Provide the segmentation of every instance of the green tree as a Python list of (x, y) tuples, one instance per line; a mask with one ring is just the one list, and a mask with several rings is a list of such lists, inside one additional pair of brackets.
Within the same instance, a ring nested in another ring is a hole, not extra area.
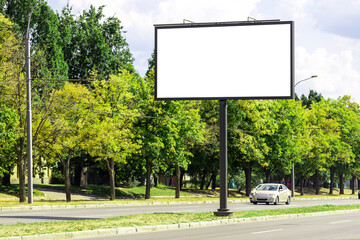
[[(219, 145), (220, 141), (219, 136), (219, 101), (210, 101), (206, 100), (200, 102), (199, 113), (201, 117), (201, 121), (205, 123), (204, 141), (198, 142), (194, 145), (193, 150), (193, 157), (191, 158), (191, 162), (188, 169), (188, 174), (194, 178), (200, 180), (200, 189), (208, 188), (212, 181), (212, 189), (216, 189), (216, 176), (218, 175), (219, 167)], [(208, 183), (206, 183), (206, 180), (210, 174), (210, 179)]]
[[(61, 44), (61, 35), (59, 29), (59, 19), (52, 9), (47, 4), (45, 1), (41, 1), (35, 8), (30, 23), (30, 31), (32, 44), (32, 78), (35, 79), (41, 78), (42, 79), (54, 78), (59, 79), (67, 79), (68, 67), (63, 56)], [(6, 0), (5, 9), (3, 10), (6, 16), (10, 18), (15, 23), (20, 36), (21, 34), (25, 38), (26, 30), (27, 32), (28, 18), (31, 10), (35, 5), (38, 0), (25, 0), (21, 1), (15, 0)]]
[(308, 108), (310, 108), (312, 103), (320, 102), (323, 98), (321, 94), (316, 92), (315, 90), (310, 90), (308, 97), (303, 94), (301, 97), (302, 104)]
[(45, 131), (41, 131), (41, 138), (43, 139), (41, 147), (48, 149), (47, 154), (47, 159), (59, 160), (63, 168), (65, 183), (66, 201), (71, 202), (70, 179), (70, 165), (71, 159), (77, 156), (81, 156), (82, 150), (87, 150), (90, 141), (89, 136), (92, 129), (92, 125), (97, 123), (96, 113), (97, 105), (92, 93), (84, 86), (76, 84), (66, 83), (62, 89), (58, 91), (54, 91), (54, 97), (53, 101), (57, 103), (50, 106), (52, 109), (49, 118), (43, 123)]
[(163, 110), (167, 116), (167, 120), (166, 125), (163, 126), (167, 134), (165, 136), (165, 148), (164, 148), (166, 159), (171, 165), (175, 167), (176, 185), (175, 199), (180, 197), (180, 167), (186, 170), (190, 162), (190, 157), (194, 157), (191, 151), (195, 143), (202, 142), (203, 138), (204, 126), (200, 121), (199, 111), (195, 106), (199, 103), (187, 101), (171, 101), (165, 103)]
[(138, 145), (134, 140), (134, 135), (132, 130), (135, 117), (137, 113), (136, 107), (133, 96), (130, 90), (132, 82), (137, 81), (138, 77), (125, 71), (116, 76), (112, 76), (107, 80), (93, 82), (95, 98), (97, 102), (101, 107), (102, 111), (98, 113), (98, 122), (92, 126), (91, 135), (87, 148), (91, 155), (101, 161), (105, 162), (109, 173), (110, 181), (110, 200), (115, 200), (115, 163), (126, 163), (126, 159), (139, 149)]
[(14, 33), (13, 23), (7, 18), (0, 14), (0, 55), (1, 59), (0, 64), (0, 84), (1, 104), (5, 105), (7, 108), (11, 109), (16, 113), (18, 121), (16, 127), (18, 133), (15, 146), (12, 148), (16, 157), (16, 162), (19, 174), (19, 187), (20, 189), (19, 194), (20, 202), (25, 202), (26, 198), (25, 194), (26, 154), (26, 145), (24, 132), (26, 131), (25, 118), (25, 81), (24, 76), (22, 73), (22, 58), (23, 60), (22, 48)]
[(10, 175), (11, 171), (15, 165), (16, 161), (16, 155), (14, 149), (14, 145), (15, 145), (18, 133), (17, 131), (16, 124), (18, 120), (16, 114), (13, 110), (8, 108), (0, 102), (0, 177), (7, 176), (6, 181), (3, 181), (3, 184), (8, 185), (10, 184)]
[[(340, 194), (344, 194), (344, 175), (349, 174), (354, 177), (360, 166), (359, 165), (358, 161), (354, 161), (358, 158), (360, 151), (359, 153), (358, 147), (360, 143), (360, 119), (358, 116), (359, 111), (358, 110), (359, 108), (357, 104), (351, 102), (349, 96), (345, 96), (335, 100), (328, 100), (330, 107), (330, 113), (332, 118), (336, 120), (339, 124), (340, 143), (334, 146), (339, 146), (336, 155), (337, 157), (332, 159), (330, 166), (331, 174), (332, 174), (331, 179), (333, 181), (333, 175), (335, 170), (339, 174), (340, 187)], [(330, 188), (331, 195), (332, 193), (332, 185)], [(333, 182), (330, 184), (333, 185)]]
[(238, 168), (240, 167), (244, 170), (246, 179), (246, 195), (248, 196), (251, 191), (251, 175), (253, 170), (259, 168), (261, 162), (264, 158), (269, 149), (265, 142), (264, 135), (273, 133), (271, 121), (268, 121), (269, 117), (269, 105), (272, 102), (266, 101), (248, 100), (246, 101), (230, 101), (229, 108), (229, 126), (228, 141), (229, 165), (233, 168)]
[(107, 78), (112, 74), (116, 75), (122, 70), (128, 70), (134, 72), (132, 63), (134, 61), (125, 38), (123, 28), (119, 19), (112, 17), (104, 19), (103, 10), (104, 6), (97, 8), (90, 6), (89, 11), (83, 11), (77, 19), (71, 12), (71, 8), (68, 4), (63, 10), (60, 16), (60, 31), (64, 38), (62, 42), (62, 46), (66, 61), (69, 67), (69, 78), (74, 79), (89, 79), (95, 71), (100, 79), (104, 77)]
[(300, 176), (300, 191), (303, 195), (303, 187), (305, 180), (316, 173), (316, 171), (324, 171), (326, 167), (326, 163), (330, 156), (330, 142), (335, 139), (339, 139), (338, 130), (338, 124), (335, 120), (330, 118), (329, 107), (326, 101), (320, 101), (311, 105), (307, 119), (307, 130), (308, 130), (304, 136), (305, 143), (304, 141), (304, 147), (301, 156), (301, 162), (298, 162), (296, 166), (297, 172)]
[(266, 157), (261, 161), (261, 165), (264, 171), (266, 178), (266, 182), (270, 182), (270, 176), (275, 170), (279, 170), (283, 175), (290, 172), (292, 165), (300, 160), (299, 157), (303, 149), (303, 145), (300, 139), (303, 137), (306, 130), (306, 118), (305, 109), (302, 107), (301, 102), (292, 100), (275, 100), (270, 106), (271, 120), (274, 124), (273, 128), (274, 132), (271, 134), (265, 135), (265, 144), (269, 147), (269, 151), (265, 155)]

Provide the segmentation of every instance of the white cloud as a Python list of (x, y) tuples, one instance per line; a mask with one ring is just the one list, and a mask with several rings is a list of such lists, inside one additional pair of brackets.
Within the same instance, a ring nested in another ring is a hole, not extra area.
[(318, 75), (318, 78), (309, 80), (309, 81), (301, 83), (296, 87), (296, 92), (302, 94), (307, 94), (309, 89), (313, 89), (320, 93), (322, 93), (324, 97), (338, 98), (339, 96), (348, 95), (352, 96), (358, 102), (360, 102), (360, 98), (358, 94), (360, 91), (360, 72), (354, 68), (353, 61), (353, 55), (351, 51), (342, 51), (338, 53), (331, 53), (327, 50), (323, 48), (319, 48), (312, 52), (307, 51), (304, 47), (296, 47), (296, 75), (297, 81), (307, 78), (315, 74)]
[(358, 30), (360, 27), (360, 0), (347, 0), (346, 2), (339, 0), (318, 0), (317, 3), (316, 8), (318, 11), (313, 13), (314, 18), (316, 18), (316, 26), (320, 29), (334, 34), (352, 38), (360, 39), (360, 33)]

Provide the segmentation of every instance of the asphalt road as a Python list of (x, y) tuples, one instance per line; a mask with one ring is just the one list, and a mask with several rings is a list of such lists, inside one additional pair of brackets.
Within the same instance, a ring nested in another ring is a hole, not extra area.
[(339, 214), (323, 216), (295, 218), (293, 219), (246, 223), (197, 228), (158, 232), (142, 233), (136, 233), (129, 235), (124, 235), (115, 237), (85, 238), (91, 240), (113, 240), (117, 239), (126, 240), (160, 240), (164, 239), (179, 240), (232, 240), (236, 239), (257, 240), (290, 240), (317, 240), (321, 239), (332, 240), (351, 240), (360, 239), (360, 213), (349, 213), (347, 214)]
[[(7, 225), (19, 223), (44, 222), (66, 220), (74, 220), (97, 219), (136, 214), (151, 213), (180, 212), (187, 212), (191, 213), (216, 211), (219, 207), (219, 204), (191, 204), (187, 205), (169, 205), (147, 206), (112, 207), (83, 208), (61, 209), (32, 210), (20, 211), (0, 211), (0, 224)], [(280, 208), (287, 208), (312, 206), (328, 204), (335, 205), (343, 205), (360, 204), (360, 199), (347, 199), (345, 200), (312, 200), (292, 201), (290, 205), (281, 204), (276, 206), (274, 205), (268, 205), (262, 204), (254, 205), (248, 202), (227, 204), (231, 211), (237, 211), (256, 210)]]

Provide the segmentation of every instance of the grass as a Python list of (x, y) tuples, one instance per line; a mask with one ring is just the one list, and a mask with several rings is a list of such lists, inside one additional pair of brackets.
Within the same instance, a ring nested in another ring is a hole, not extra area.
[[(104, 197), (109, 197), (110, 187), (101, 185), (89, 185), (85, 188), (76, 186), (71, 186), (71, 191), (75, 193), (82, 193), (86, 194), (99, 196)], [(128, 188), (122, 187), (116, 187), (115, 192), (117, 198), (143, 198), (145, 195), (145, 186), (141, 186), (137, 187)], [(175, 196), (175, 189), (167, 186), (162, 185), (158, 185), (158, 187), (151, 187), (151, 197), (166, 196)], [(33, 186), (51, 188), (60, 190), (64, 190), (64, 184), (40, 184)], [(193, 194), (185, 192), (181, 192), (181, 196), (192, 196)]]
[[(13, 184), (15, 185), (6, 186), (0, 185), (0, 198), (11, 198), (18, 197), (19, 195), (19, 185)], [(33, 189), (33, 196), (36, 197), (44, 197), (44, 193), (35, 189)], [(28, 194), (28, 190), (26, 186), (25, 191), (26, 189), (26, 195)]]
[[(84, 231), (89, 230), (128, 227), (161, 225), (191, 222), (207, 221), (223, 219), (215, 216), (211, 211), (206, 213), (175, 213), (143, 214), (112, 218), (95, 220), (62, 221), (56, 222), (34, 223), (28, 224), (20, 223), (13, 225), (0, 225), (0, 237), (22, 236), (29, 235), (45, 234), (63, 232)], [(267, 216), (291, 214), (308, 213), (342, 210), (360, 209), (360, 205), (340, 205), (336, 206), (330, 205), (322, 205), (324, 206), (305, 207), (301, 208), (281, 209), (244, 211), (240, 212), (235, 212), (233, 217), (228, 217), (224, 218), (246, 218), (262, 216)]]

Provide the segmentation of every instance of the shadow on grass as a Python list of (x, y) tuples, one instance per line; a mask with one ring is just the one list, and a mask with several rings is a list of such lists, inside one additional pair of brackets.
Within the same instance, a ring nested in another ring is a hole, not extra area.
[[(19, 197), (19, 185), (17, 184), (12, 184), (9, 186), (0, 185), (0, 193), (4, 193), (5, 194), (16, 197)], [(38, 191), (34, 189), (33, 192), (33, 196), (36, 196), (41, 197), (45, 195), (40, 191)], [(27, 197), (28, 194), (27, 187), (25, 187), (25, 191)]]

